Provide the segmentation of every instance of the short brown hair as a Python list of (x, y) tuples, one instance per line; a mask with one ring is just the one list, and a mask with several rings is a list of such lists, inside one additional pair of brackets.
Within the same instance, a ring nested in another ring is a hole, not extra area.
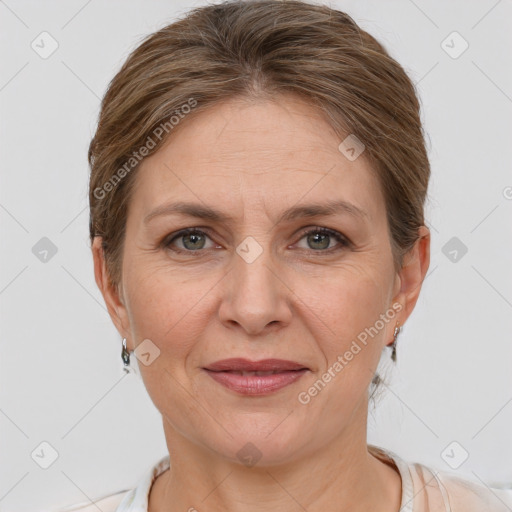
[[(401, 266), (403, 256), (418, 240), (418, 228), (424, 224), (424, 207), (430, 172), (420, 115), (420, 107), (414, 85), (404, 70), (372, 36), (360, 28), (349, 15), (334, 9), (297, 0), (248, 0), (232, 1), (196, 8), (179, 20), (150, 35), (134, 50), (111, 82), (102, 102), (97, 130), (90, 144), (88, 156), (91, 169), (89, 196), (90, 202), (90, 237), (100, 236), (111, 283), (117, 287), (121, 279), (122, 257), (127, 211), (137, 166), (120, 177), (119, 172), (155, 131), (192, 100), (198, 103), (195, 110), (184, 119), (183, 123), (216, 103), (238, 96), (271, 98), (279, 94), (297, 94), (326, 115), (335, 132), (342, 137), (352, 134), (365, 144), (365, 155), (377, 175), (384, 194), (394, 261), (397, 269)], [(150, 152), (156, 152), (173, 132), (168, 130)]]

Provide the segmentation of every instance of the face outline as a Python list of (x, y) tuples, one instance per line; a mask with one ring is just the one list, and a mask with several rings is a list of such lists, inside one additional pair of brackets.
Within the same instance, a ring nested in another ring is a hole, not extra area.
[[(108, 287), (98, 239), (93, 244), (96, 278), (116, 327), (132, 351), (142, 340), (149, 339), (160, 349), (160, 355), (148, 366), (138, 363), (147, 392), (162, 415), (168, 443), (188, 443), (240, 464), (239, 451), (250, 442), (258, 449), (261, 464), (278, 464), (325, 449), (340, 438), (366, 439), (367, 391), (385, 345), (392, 341), (395, 324), (403, 325), (414, 307), (429, 263), (429, 236), (426, 227), (420, 231), (420, 241), (406, 257), (401, 272), (394, 271), (384, 199), (376, 179), (363, 155), (351, 162), (337, 149), (341, 141), (318, 111), (290, 95), (275, 101), (233, 99), (215, 106), (179, 127), (165, 146), (142, 162), (128, 214), (121, 283), (118, 294)], [(252, 360), (275, 358), (298, 361), (311, 370), (293, 384), (271, 394), (257, 397), (239, 395), (215, 382), (201, 369), (217, 360), (240, 356)], [(306, 405), (297, 399), (325, 374), (358, 336), (391, 309), (398, 303), (401, 309)], [(233, 217), (233, 222), (218, 222), (179, 215), (158, 215), (145, 224), (143, 219), (158, 206), (179, 201), (208, 205)], [(346, 213), (276, 222), (286, 208), (306, 204), (323, 204), (342, 199), (367, 213), (360, 217)], [(194, 228), (204, 233), (204, 248), (194, 251), (198, 242), (176, 237), (171, 247), (183, 251), (177, 254), (163, 245), (185, 228)], [(236, 250), (252, 236), (263, 252), (249, 264)], [(333, 236), (318, 240), (318, 227), (341, 233), (349, 245), (340, 244)]]

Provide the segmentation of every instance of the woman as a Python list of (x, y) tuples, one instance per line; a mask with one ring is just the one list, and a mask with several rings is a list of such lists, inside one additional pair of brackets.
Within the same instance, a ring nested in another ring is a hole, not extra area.
[(149, 395), (162, 416), (169, 456), (159, 461), (135, 489), (118, 493), (76, 510), (129, 511), (339, 511), (408, 512), (512, 510), (512, 497), (504, 490), (495, 490), (400, 459), (394, 453), (366, 444), (367, 408), (381, 382), (376, 370), (383, 349), (389, 346), (394, 361), (399, 332), (414, 308), (429, 265), (430, 238), (423, 212), (430, 172), (415, 88), (402, 68), (377, 41), (341, 11), (297, 1), (262, 0), (207, 5), (148, 37), (130, 56), (111, 84), (103, 101), (98, 127), (90, 146), (90, 228), (96, 280), (123, 341), (122, 358), (127, 367), (136, 361)]

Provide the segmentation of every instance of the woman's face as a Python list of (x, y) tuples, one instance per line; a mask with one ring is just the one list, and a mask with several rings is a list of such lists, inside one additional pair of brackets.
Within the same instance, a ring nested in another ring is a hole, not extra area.
[[(290, 96), (276, 102), (232, 100), (218, 105), (179, 126), (167, 145), (141, 163), (128, 213), (120, 295), (106, 296), (112, 317), (131, 350), (147, 339), (143, 356), (138, 365), (148, 393), (163, 416), (167, 438), (178, 444), (179, 439), (207, 448), (228, 459), (241, 461), (246, 452), (271, 465), (327, 447), (338, 437), (366, 435), (367, 391), (384, 347), (392, 341), (395, 326), (404, 322), (415, 302), (426, 267), (418, 258), (401, 275), (394, 272), (384, 198), (363, 154), (356, 159), (338, 149), (341, 141), (317, 111)], [(228, 358), (289, 360), (307, 368), (296, 380), (283, 387), (254, 394), (227, 387), (204, 368)], [(198, 210), (215, 210), (220, 218), (202, 217), (171, 210), (174, 203), (193, 205)], [(313, 205), (323, 208), (334, 203), (342, 204), (330, 213), (315, 213)], [(187, 228), (197, 229), (196, 234), (176, 234)], [(167, 213), (151, 214), (168, 206)]]

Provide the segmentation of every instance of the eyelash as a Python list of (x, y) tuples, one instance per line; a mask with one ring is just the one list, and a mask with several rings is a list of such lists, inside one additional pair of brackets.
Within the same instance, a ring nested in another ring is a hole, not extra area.
[[(310, 234), (319, 233), (331, 236), (339, 243), (339, 245), (325, 250), (318, 250), (310, 249), (308, 252), (324, 254), (329, 254), (351, 246), (351, 242), (340, 233), (325, 227), (316, 227), (303, 232), (300, 237), (299, 241)], [(182, 249), (170, 248), (171, 244), (176, 240), (187, 235), (194, 234), (204, 235), (210, 238), (207, 232), (198, 228), (187, 228), (172, 234), (163, 240), (161, 246), (177, 253), (185, 253), (192, 254), (196, 253), (199, 255), (204, 251), (209, 249), (188, 250)], [(303, 249), (307, 251), (309, 249)]]

